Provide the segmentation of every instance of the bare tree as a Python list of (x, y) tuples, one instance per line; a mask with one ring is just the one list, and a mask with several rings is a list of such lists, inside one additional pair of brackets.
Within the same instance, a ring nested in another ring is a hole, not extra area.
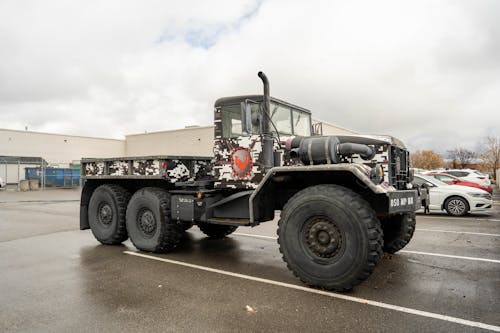
[(495, 136), (489, 136), (484, 139), (485, 144), (484, 151), (481, 155), (481, 157), (491, 173), (493, 174), (493, 177), (496, 177), (496, 171), (500, 166), (500, 138)]
[(463, 169), (466, 165), (471, 163), (472, 161), (477, 155), (475, 152), (468, 150), (464, 148), (456, 148), (448, 151), (448, 155), (451, 160), (452, 160), (453, 166), (454, 168), (458, 164)]
[(443, 158), (438, 154), (431, 150), (426, 150), (420, 151), (418, 150), (411, 154), (410, 158), (412, 167), (416, 168), (425, 169), (429, 170), (438, 168), (443, 167), (444, 163)]

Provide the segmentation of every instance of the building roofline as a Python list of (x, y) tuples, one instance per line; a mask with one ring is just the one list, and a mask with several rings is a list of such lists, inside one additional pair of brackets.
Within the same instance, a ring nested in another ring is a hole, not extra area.
[(203, 126), (190, 126), (182, 128), (176, 129), (158, 131), (143, 133), (129, 134), (125, 135), (125, 137), (138, 136), (142, 135), (159, 134), (173, 132), (184, 131), (188, 131), (205, 129), (214, 128), (214, 125), (207, 125)]
[(83, 138), (86, 139), (96, 139), (105, 140), (118, 141), (122, 142), (126, 140), (122, 139), (106, 138), (102, 137), (86, 136), (76, 135), (66, 134), (52, 133), (35, 131), (17, 130), (10, 129), (0, 128), (0, 132), (3, 131), (9, 132), (24, 133), (36, 134), (49, 135), (63, 137)]

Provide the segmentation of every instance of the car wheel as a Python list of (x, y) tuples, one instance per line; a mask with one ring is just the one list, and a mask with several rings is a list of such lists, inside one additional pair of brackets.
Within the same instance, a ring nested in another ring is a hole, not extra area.
[(444, 207), (448, 214), (454, 216), (464, 216), (470, 210), (468, 202), (463, 198), (454, 196), (456, 197), (451, 197), (446, 200)]

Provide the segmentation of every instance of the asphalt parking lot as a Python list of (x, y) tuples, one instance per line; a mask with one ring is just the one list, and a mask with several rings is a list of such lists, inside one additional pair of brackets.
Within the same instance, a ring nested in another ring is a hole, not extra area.
[(308, 288), (295, 278), (282, 262), (275, 236), (276, 224), (271, 222), (252, 229), (241, 228), (225, 240), (209, 240), (195, 226), (186, 233), (182, 246), (174, 253), (162, 255), (137, 252), (128, 240), (123, 246), (102, 246), (94, 239), (90, 231), (78, 231), (79, 190), (46, 190), (33, 192), (0, 191), (0, 331), (58, 332), (79, 331), (254, 332), (330, 332), (334, 331), (399, 332), (461, 332), (500, 331), (500, 195), (496, 193), (493, 211), (456, 219), (443, 214), (418, 215), (416, 232), (410, 244), (397, 254), (384, 256), (369, 279), (349, 293), (338, 294)]

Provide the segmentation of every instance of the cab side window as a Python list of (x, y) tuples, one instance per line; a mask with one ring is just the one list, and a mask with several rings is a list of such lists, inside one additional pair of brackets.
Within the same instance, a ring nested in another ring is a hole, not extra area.
[(242, 135), (241, 109), (239, 105), (233, 105), (231, 106), (227, 106), (222, 109), (222, 127), (223, 137), (237, 137)]
[[(222, 107), (222, 136), (225, 138), (245, 136), (249, 135), (247, 133), (243, 133), (242, 125), (241, 112), (241, 108), (240, 103), (236, 105), (231, 105)], [(259, 105), (254, 103), (251, 107), (252, 117), (254, 119), (258, 119), (259, 109)], [(252, 134), (258, 134), (260, 129), (258, 121), (252, 123)]]

